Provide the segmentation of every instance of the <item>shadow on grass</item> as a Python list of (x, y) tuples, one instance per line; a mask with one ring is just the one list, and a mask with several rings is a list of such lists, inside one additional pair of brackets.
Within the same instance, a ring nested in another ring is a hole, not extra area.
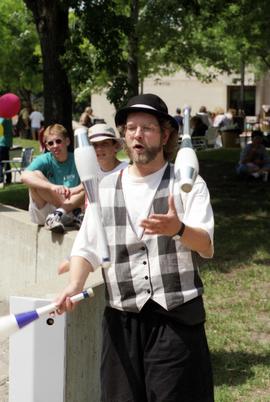
[(0, 203), (11, 206), (13, 206), (20, 209), (27, 210), (28, 210), (29, 198), (28, 194), (28, 190), (26, 186), (22, 184), (10, 184), (1, 189), (0, 190)]
[[(232, 154), (228, 151), (224, 150), (222, 154), (224, 160), (217, 160), (218, 155), (215, 151), (203, 154), (200, 163), (201, 176), (206, 180), (210, 192), (215, 219), (215, 256), (211, 263), (206, 263), (204, 268), (210, 267), (214, 264), (216, 269), (223, 272), (229, 272), (238, 264), (243, 265), (252, 260), (256, 263), (261, 264), (267, 263), (270, 258), (269, 252), (270, 248), (269, 223), (270, 219), (270, 182), (264, 183), (261, 181), (240, 180), (236, 174), (235, 169), (239, 155), (239, 151), (234, 150)], [(256, 258), (258, 255), (253, 259), (257, 252), (268, 253), (269, 257)]]
[(268, 368), (270, 359), (270, 354), (258, 354), (243, 352), (233, 352), (222, 351), (218, 352), (213, 352), (211, 353), (214, 376), (214, 382), (215, 386), (228, 385), (235, 386), (241, 384), (243, 384), (248, 381), (253, 377), (255, 377), (256, 373), (255, 366), (264, 366)]

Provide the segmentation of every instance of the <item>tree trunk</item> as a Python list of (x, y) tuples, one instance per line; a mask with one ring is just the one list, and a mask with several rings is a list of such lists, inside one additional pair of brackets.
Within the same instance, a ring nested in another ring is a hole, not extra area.
[(241, 109), (241, 111), (244, 111), (245, 93), (245, 64), (243, 56), (242, 57), (240, 69), (241, 80), (240, 89), (240, 105), (239, 109)]
[(129, 87), (128, 98), (133, 96), (138, 95), (139, 80), (138, 77), (138, 42), (137, 29), (136, 29), (138, 21), (138, 8), (139, 10), (138, 0), (131, 0), (131, 9), (130, 18), (131, 22), (130, 25), (132, 28), (128, 38), (128, 49), (129, 53), (128, 62), (128, 89)]
[(43, 63), (44, 106), (44, 111), (45, 125), (56, 123), (62, 124), (68, 131), (72, 139), (72, 97), (71, 86), (60, 58), (64, 55), (66, 42), (69, 38), (68, 15), (69, 6), (67, 1), (51, 0), (24, 0), (26, 5), (33, 15), (40, 41)]

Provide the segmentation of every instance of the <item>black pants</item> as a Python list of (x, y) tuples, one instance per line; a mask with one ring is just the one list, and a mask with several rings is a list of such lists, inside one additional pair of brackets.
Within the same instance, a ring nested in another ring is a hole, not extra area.
[(203, 324), (198, 324), (193, 326), (185, 325), (169, 320), (164, 315), (160, 316), (153, 312), (149, 301), (140, 314), (122, 312), (109, 308), (105, 309), (103, 321), (103, 346), (101, 364), (101, 402), (214, 402), (212, 372), (209, 352)]
[[(0, 145), (0, 182), (3, 182), (3, 167), (2, 160), (9, 160), (9, 152), (10, 148), (8, 147), (1, 147)], [(13, 174), (9, 173), (6, 176), (6, 183), (9, 184), (11, 183), (12, 179), (12, 175)], [(6, 169), (9, 170), (10, 168), (10, 163), (6, 164)]]

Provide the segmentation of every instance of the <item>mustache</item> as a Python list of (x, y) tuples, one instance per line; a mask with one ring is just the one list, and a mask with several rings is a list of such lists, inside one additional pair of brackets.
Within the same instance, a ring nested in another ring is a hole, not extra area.
[(155, 159), (158, 154), (163, 148), (162, 144), (161, 143), (158, 145), (154, 146), (150, 146), (142, 145), (144, 152), (140, 155), (134, 155), (134, 144), (133, 146), (129, 146), (125, 143), (123, 148), (126, 153), (131, 161), (137, 162), (142, 164), (146, 164), (150, 162)]

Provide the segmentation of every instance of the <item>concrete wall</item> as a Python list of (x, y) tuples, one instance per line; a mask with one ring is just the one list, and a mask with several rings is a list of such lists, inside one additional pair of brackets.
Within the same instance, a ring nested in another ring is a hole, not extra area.
[(104, 308), (104, 286), (94, 287), (95, 294), (95, 298), (88, 303), (81, 302), (78, 309), (73, 313), (68, 315), (67, 325), (66, 346), (66, 375), (65, 402), (100, 402), (99, 370), (100, 366), (101, 340), (102, 339), (101, 330), (102, 313)]
[[(177, 107), (183, 108), (187, 104), (191, 106), (193, 114), (196, 114), (201, 106), (206, 106), (209, 111), (213, 111), (218, 106), (226, 110), (227, 106), (227, 85), (233, 85), (235, 80), (240, 84), (240, 75), (234, 74), (235, 75), (220, 74), (211, 83), (205, 83), (201, 82), (195, 77), (188, 77), (185, 73), (180, 71), (173, 75), (161, 77), (155, 76), (145, 79), (143, 86), (143, 93), (153, 93), (158, 95), (164, 100), (168, 107), (170, 114), (174, 115)], [(104, 91), (98, 94), (92, 94), (92, 105), (94, 114), (105, 119), (107, 123), (114, 127), (114, 122), (115, 108), (106, 98), (106, 93)], [(256, 85), (255, 81), (254, 74), (247, 70), (245, 76), (245, 85)], [(256, 111), (258, 112), (262, 103), (266, 103), (267, 96), (264, 92), (262, 95), (257, 96)], [(261, 86), (265, 88), (264, 81)]]
[[(22, 296), (48, 299), (52, 300), (64, 287), (68, 282), (68, 274), (57, 276), (57, 265), (65, 256), (69, 255), (77, 231), (72, 231), (64, 235), (54, 234), (30, 222), (28, 212), (0, 204), (0, 237), (1, 251), (0, 274), (0, 299), (9, 299), (9, 296)], [(89, 302), (81, 302), (75, 311), (67, 316), (66, 338), (62, 340), (66, 345), (65, 402), (96, 402), (100, 401), (99, 386), (99, 374), (101, 339), (101, 322), (104, 305), (104, 287), (100, 270), (90, 275), (86, 285), (94, 287), (95, 297)]]

